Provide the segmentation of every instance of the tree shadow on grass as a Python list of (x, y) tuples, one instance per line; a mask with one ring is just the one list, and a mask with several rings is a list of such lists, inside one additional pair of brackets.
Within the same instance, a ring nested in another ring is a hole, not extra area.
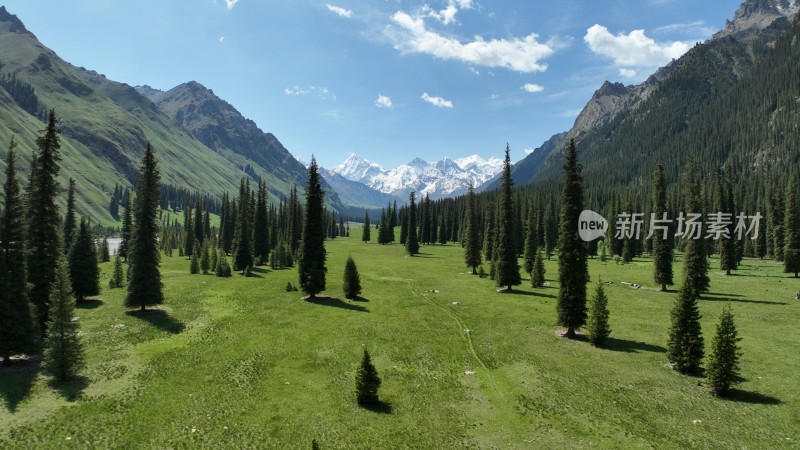
[(63, 381), (59, 381), (53, 380), (49, 383), (52, 388), (58, 391), (61, 396), (69, 402), (73, 402), (80, 398), (84, 390), (89, 384), (89, 379), (84, 376), (79, 376), (74, 379)]
[(557, 297), (552, 294), (547, 294), (543, 292), (539, 292), (538, 290), (530, 291), (516, 289), (509, 291), (502, 289), (496, 292), (502, 294), (507, 295), (530, 296), (544, 298), (549, 298), (553, 299)]
[(416, 253), (413, 257), (417, 258), (434, 259), (441, 259), (444, 257), (438, 256), (436, 256), (432, 254), (427, 253), (423, 253), (419, 252), (421, 253)]
[(343, 309), (356, 311), (363, 312), (370, 312), (367, 308), (363, 306), (345, 302), (338, 298), (324, 297), (319, 296), (314, 299), (305, 298), (305, 300), (310, 303), (319, 305), (335, 307)]
[(369, 302), (369, 300), (368, 299), (364, 297), (359, 295), (352, 299), (351, 299), (352, 301), (363, 302)]
[(638, 341), (628, 340), (609, 337), (604, 340), (603, 348), (614, 351), (633, 353), (643, 352), (644, 351), (660, 353), (665, 353), (667, 350), (663, 347)]
[(727, 395), (721, 398), (725, 400), (751, 404), (778, 405), (783, 403), (780, 399), (767, 395), (756, 392), (737, 389), (731, 389)]
[(363, 408), (372, 412), (382, 414), (392, 414), (393, 410), (392, 404), (389, 402), (379, 400), (376, 404), (359, 405)]
[(729, 297), (744, 297), (744, 295), (738, 294), (719, 293), (711, 292), (705, 292), (701, 293), (701, 296), (710, 296)]
[(94, 309), (99, 307), (103, 305), (103, 301), (99, 299), (89, 299), (80, 302), (76, 302), (76, 308), (81, 309)]
[(125, 314), (143, 320), (164, 331), (173, 334), (177, 334), (183, 331), (185, 327), (183, 323), (170, 316), (166, 311), (159, 309), (147, 309), (143, 311), (139, 310), (129, 311)]
[(34, 362), (15, 362), (10, 366), (0, 368), (0, 396), (4, 399), (7, 410), (12, 413), (16, 412), (20, 402), (27, 398), (31, 391), (39, 372), (39, 361)]
[(740, 295), (729, 294), (713, 293), (703, 293), (700, 299), (710, 301), (723, 301), (727, 302), (748, 303), (758, 304), (773, 305), (788, 305), (789, 303), (784, 302), (761, 300), (753, 300), (741, 298), (737, 297), (744, 297)]

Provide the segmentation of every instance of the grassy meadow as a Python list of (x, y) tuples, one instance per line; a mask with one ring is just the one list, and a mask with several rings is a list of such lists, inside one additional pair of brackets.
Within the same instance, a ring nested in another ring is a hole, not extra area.
[[(313, 438), (324, 448), (793, 448), (800, 446), (800, 326), (800, 302), (794, 300), (800, 281), (783, 274), (779, 263), (746, 259), (734, 276), (726, 277), (712, 260), (712, 291), (700, 301), (707, 350), (720, 309), (731, 305), (741, 339), (743, 381), (729, 400), (712, 397), (699, 379), (680, 375), (668, 366), (665, 351), (670, 312), (676, 294), (653, 290), (651, 261), (643, 258), (626, 265), (590, 260), (591, 279), (607, 281), (612, 333), (605, 349), (558, 337), (556, 324), (557, 266), (555, 257), (546, 263), (548, 288), (530, 289), (528, 279), (513, 293), (495, 293), (494, 281), (467, 274), (460, 245), (422, 246), (420, 257), (407, 257), (402, 246), (360, 243), (360, 225), (352, 224), (351, 237), (328, 241), (327, 300), (302, 302), (302, 293), (285, 291), (287, 282), (297, 285), (297, 270), (256, 269), (254, 277), (217, 278), (211, 275), (190, 275), (186, 257), (161, 257), (166, 302), (159, 310), (144, 316), (129, 315), (122, 305), (124, 290), (106, 288), (113, 263), (102, 264), (102, 296), (77, 309), (87, 358), (85, 379), (65, 385), (54, 384), (32, 364), (0, 370), (0, 448), (309, 448)], [(383, 381), (379, 394), (384, 403), (373, 411), (356, 406), (354, 375), (366, 345)], [(344, 264), (349, 254), (356, 260), (364, 289), (362, 298), (350, 302), (340, 294)], [(621, 285), (622, 281), (644, 285), (643, 290)], [(676, 257), (675, 275), (680, 280), (681, 264)]]

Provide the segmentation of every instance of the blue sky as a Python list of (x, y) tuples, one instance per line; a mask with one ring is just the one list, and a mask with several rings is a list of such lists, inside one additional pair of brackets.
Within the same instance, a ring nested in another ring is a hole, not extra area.
[(638, 84), (659, 67), (724, 26), (741, 2), (712, 0), (536, 1), (438, 0), (421, 1), (363, 0), (14, 0), (3, 2), (41, 41), (71, 63), (98, 71), (111, 79), (134, 85), (146, 84), (165, 90), (192, 79), (206, 85), (266, 131), (273, 133), (293, 153), (307, 160), (313, 152), (322, 166), (333, 167), (353, 152), (389, 168), (420, 157), (430, 161), (476, 153), (484, 157), (501, 156), (508, 141), (515, 161), (556, 133), (570, 128), (578, 112), (604, 80)]

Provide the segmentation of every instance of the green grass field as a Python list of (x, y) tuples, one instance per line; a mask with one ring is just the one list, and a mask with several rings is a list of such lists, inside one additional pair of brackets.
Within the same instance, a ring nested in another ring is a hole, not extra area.
[[(780, 264), (747, 259), (735, 276), (726, 277), (712, 260), (712, 291), (700, 303), (707, 348), (721, 307), (731, 305), (742, 342), (742, 374), (746, 379), (730, 399), (713, 398), (698, 378), (682, 376), (670, 369), (665, 354), (669, 314), (676, 294), (651, 291), (651, 262), (643, 258), (627, 265), (589, 261), (592, 279), (614, 282), (606, 288), (611, 316), (612, 337), (604, 350), (558, 337), (555, 316), (557, 266), (555, 258), (546, 264), (549, 288), (534, 290), (526, 282), (512, 294), (496, 293), (493, 281), (468, 275), (459, 245), (423, 246), (421, 257), (408, 258), (400, 245), (362, 244), (357, 224), (349, 237), (328, 241), (328, 299), (314, 303), (301, 301), (301, 293), (284, 291), (288, 280), (297, 285), (296, 270), (257, 270), (254, 278), (189, 275), (189, 261), (178, 256), (161, 260), (166, 302), (158, 313), (131, 317), (122, 305), (123, 290), (104, 290), (98, 300), (78, 310), (87, 357), (86, 379), (69, 385), (54, 385), (32, 365), (0, 371), (0, 448), (309, 448), (313, 438), (324, 448), (794, 448), (800, 447), (800, 326), (800, 303), (793, 298), (800, 282), (782, 273)], [(361, 409), (355, 403), (354, 376), (364, 346), (368, 347), (383, 381), (379, 394), (385, 403), (374, 410)], [(357, 262), (365, 292), (361, 301), (347, 301), (340, 292), (344, 263), (349, 254)], [(107, 284), (111, 264), (105, 263), (102, 284)], [(639, 290), (619, 284), (623, 281), (645, 285)], [(675, 263), (677, 280), (682, 266)]]

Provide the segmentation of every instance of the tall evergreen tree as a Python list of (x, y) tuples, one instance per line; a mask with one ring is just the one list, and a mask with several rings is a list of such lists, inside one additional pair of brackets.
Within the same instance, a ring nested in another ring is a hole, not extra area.
[(110, 261), (110, 250), (108, 240), (108, 238), (104, 236), (103, 240), (100, 242), (100, 246), (98, 250), (98, 258), (100, 262), (106, 262)]
[[(663, 233), (653, 232), (652, 238), (652, 250), (654, 261), (654, 279), (655, 283), (660, 284), (662, 291), (666, 291), (668, 285), (673, 285), (673, 271), (672, 267), (673, 251), (673, 233), (668, 228), (665, 240)], [(652, 199), (653, 209), (653, 213), (656, 220), (663, 220), (667, 212), (665, 183), (664, 178), (664, 170), (661, 165), (657, 165), (653, 178), (653, 194)]]
[(37, 323), (33, 306), (30, 302), (28, 295), (25, 253), (25, 212), (16, 175), (16, 155), (14, 150), (16, 143), (12, 136), (9, 147), (6, 168), (6, 178), (4, 186), (4, 211), (0, 225), (0, 354), (4, 359), (4, 365), (10, 365), (10, 355), (22, 353), (30, 354), (37, 350), (38, 336)]
[(583, 209), (583, 197), (581, 167), (578, 163), (574, 141), (571, 139), (567, 147), (563, 178), (563, 190), (561, 198), (561, 211), (558, 247), (559, 251), (559, 292), (557, 305), (558, 323), (563, 326), (567, 327), (566, 337), (571, 339), (576, 336), (575, 330), (585, 324), (587, 319), (586, 296), (586, 285), (589, 280), (586, 250), (584, 243), (579, 236), (578, 223), (580, 214)]
[(127, 261), (130, 245), (131, 235), (133, 227), (133, 217), (132, 219), (133, 211), (131, 197), (132, 196), (128, 195), (123, 199), (124, 209), (121, 230), (121, 239), (118, 247), (117, 254)]
[(129, 259), (128, 290), (124, 306), (131, 307), (139, 307), (142, 312), (149, 306), (163, 303), (163, 296), (160, 269), (160, 255), (158, 243), (159, 228), (157, 213), (160, 206), (160, 193), (159, 186), (160, 176), (152, 147), (148, 143), (140, 170), (140, 174), (136, 189), (136, 196), (134, 209), (135, 223), (132, 233), (130, 254)]
[(78, 302), (84, 301), (85, 297), (99, 295), (100, 291), (99, 282), (99, 272), (95, 240), (87, 219), (81, 219), (79, 228), (69, 254), (69, 271), (71, 284)]
[(416, 221), (415, 193), (411, 191), (409, 198), (409, 204), (407, 208), (406, 219), (406, 224), (407, 234), (405, 244), (406, 251), (408, 255), (413, 256), (419, 253), (419, 243), (417, 238)]
[(419, 231), (418, 230), (419, 242), (422, 244), (430, 244), (431, 240), (430, 231), (431, 227), (430, 214), (430, 200), (427, 194), (424, 198), (420, 199), (419, 212), (420, 212)]
[(378, 390), (381, 384), (381, 381), (377, 371), (371, 360), (371, 357), (367, 349), (364, 349), (362, 361), (360, 366), (356, 374), (356, 393), (358, 405), (365, 406), (375, 405), (379, 403)]
[(35, 175), (32, 168), (32, 178), (29, 195), (29, 213), (27, 241), (28, 259), (28, 281), (33, 285), (30, 292), (30, 299), (36, 308), (40, 329), (46, 330), (50, 308), (51, 291), (56, 275), (56, 268), (54, 262), (63, 256), (63, 244), (60, 227), (61, 219), (56, 201), (59, 191), (57, 178), (59, 171), (60, 151), (60, 135), (54, 110), (50, 110), (47, 126), (43, 133), (37, 140), (38, 152), (34, 157)]
[(198, 243), (202, 244), (205, 238), (204, 234), (203, 211), (203, 204), (198, 196), (195, 206), (194, 213), (193, 225), (194, 229), (194, 238)]
[(727, 394), (731, 386), (740, 381), (739, 370), (739, 362), (741, 355), (741, 350), (737, 342), (741, 340), (738, 335), (730, 308), (726, 306), (721, 313), (711, 345), (711, 352), (707, 355), (705, 373), (707, 380), (707, 385), (713, 395), (723, 396)]
[(194, 246), (196, 240), (195, 235), (195, 230), (192, 210), (188, 202), (184, 210), (184, 220), (183, 224), (184, 234), (184, 240), (183, 244), (185, 256), (191, 256), (193, 252)]
[(500, 197), (498, 206), (497, 243), (497, 250), (495, 255), (496, 267), (496, 286), (501, 287), (506, 287), (506, 291), (511, 291), (513, 286), (521, 285), (521, 279), (517, 254), (517, 246), (514, 221), (516, 216), (513, 195), (513, 181), (510, 174), (511, 168), (510, 151), (508, 143), (505, 152), (504, 168), (501, 177)]
[(725, 214), (729, 214), (730, 224), (725, 227), (725, 232), (721, 235), (719, 240), (720, 262), (720, 268), (726, 271), (726, 275), (730, 275), (732, 270), (736, 270), (738, 263), (738, 259), (736, 253), (736, 244), (734, 236), (733, 222), (734, 210), (733, 205), (730, 204), (731, 196), (729, 183), (723, 177), (721, 169), (718, 169), (716, 175), (716, 213)]
[(119, 254), (115, 255), (114, 270), (111, 279), (109, 283), (110, 288), (120, 288), (124, 286), (124, 275), (122, 263), (122, 260)]
[(596, 346), (602, 346), (606, 338), (610, 335), (611, 331), (608, 321), (609, 317), (609, 312), (607, 306), (607, 298), (604, 291), (602, 281), (598, 281), (596, 291), (592, 300), (587, 327), (587, 336), (591, 343)]
[(200, 251), (199, 264), (200, 268), (204, 274), (208, 274), (210, 267), (210, 250), (209, 252), (210, 239), (206, 239), (201, 245)]
[[(709, 289), (710, 281), (708, 274), (709, 264), (707, 258), (707, 249), (703, 231), (701, 226), (700, 238), (695, 240), (694, 236), (687, 237), (684, 251), (684, 284), (689, 286), (689, 290), (697, 295)], [(684, 203), (687, 213), (695, 213), (702, 214), (703, 206), (699, 196), (701, 189), (694, 161), (690, 159), (686, 164), (683, 175)]]
[(267, 202), (267, 194), (266, 183), (260, 179), (258, 185), (258, 190), (253, 233), (253, 244), (255, 257), (257, 264), (262, 265), (267, 263), (270, 249), (269, 244), (269, 230)]
[(527, 223), (526, 233), (523, 256), (524, 260), (524, 272), (530, 274), (533, 270), (534, 262), (537, 251), (537, 240), (535, 222), (534, 210), (532, 206), (528, 206)]
[(495, 225), (496, 211), (492, 202), (490, 200), (485, 209), (485, 218), (483, 244), (484, 246), (483, 250), (485, 259), (488, 263), (494, 261), (494, 254), (496, 229)]
[(678, 295), (671, 314), (671, 326), (669, 331), (668, 348), (668, 359), (675, 369), (684, 374), (694, 374), (699, 372), (703, 354), (703, 348), (704, 344), (700, 324), (701, 317), (698, 306), (698, 294), (693, 288), (690, 282), (686, 280)]
[(370, 226), (370, 221), (368, 212), (365, 212), (364, 222), (362, 230), (362, 242), (369, 242), (371, 237), (370, 234), (371, 233)]
[(543, 253), (540, 248), (537, 252), (531, 276), (532, 287), (536, 288), (540, 288), (544, 287), (545, 279), (545, 271)]
[(343, 290), (344, 296), (348, 299), (354, 299), (361, 293), (362, 289), (360, 278), (356, 265), (352, 257), (348, 256), (345, 267), (343, 281)]
[(793, 177), (788, 183), (785, 197), (786, 209), (784, 217), (784, 273), (793, 273), (796, 279), (800, 273), (800, 198), (797, 194), (797, 185), (796, 181)]
[(308, 174), (308, 184), (306, 192), (306, 212), (302, 232), (302, 239), (300, 246), (298, 269), (300, 286), (304, 293), (308, 294), (309, 299), (314, 299), (317, 293), (324, 291), (326, 286), (326, 259), (324, 218), (323, 193), (316, 159), (312, 156)]
[(479, 235), (479, 227), (477, 223), (477, 216), (476, 211), (474, 187), (470, 181), (466, 200), (465, 221), (464, 244), (464, 256), (465, 264), (472, 269), (472, 274), (477, 275), (477, 267), (482, 263)]
[(84, 365), (84, 355), (79, 332), (79, 322), (74, 319), (75, 300), (63, 256), (60, 252), (54, 264), (55, 276), (51, 291), (50, 312), (47, 327), (48, 333), (44, 358), (44, 364), (47, 370), (59, 381), (63, 381), (76, 378)]
[(239, 210), (237, 216), (236, 230), (234, 236), (234, 251), (233, 262), (234, 270), (239, 270), (244, 274), (253, 264), (253, 235), (251, 227), (252, 223), (249, 218), (251, 214), (250, 209), (250, 192), (249, 181), (243, 177), (240, 183), (239, 198)]
[(72, 245), (75, 237), (75, 230), (77, 225), (75, 207), (75, 180), (70, 177), (69, 182), (67, 202), (67, 208), (64, 220), (63, 232), (64, 242), (64, 255), (69, 254)]

